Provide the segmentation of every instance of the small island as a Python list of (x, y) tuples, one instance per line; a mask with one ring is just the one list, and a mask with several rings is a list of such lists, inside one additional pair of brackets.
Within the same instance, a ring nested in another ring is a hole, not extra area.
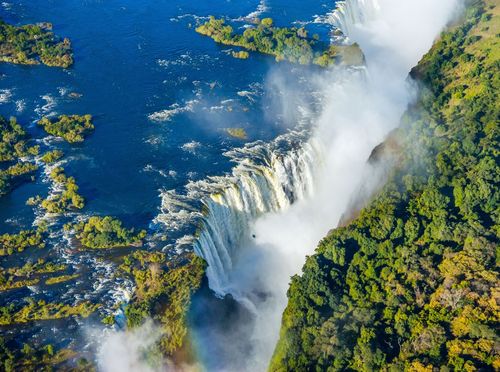
[[(302, 27), (280, 28), (274, 26), (272, 18), (264, 18), (254, 26), (248, 28), (241, 34), (234, 33), (232, 26), (226, 24), (224, 19), (217, 19), (211, 15), (209, 20), (196, 28), (196, 32), (212, 38), (215, 42), (227, 45), (235, 46), (274, 56), (277, 61), (285, 61), (307, 65), (314, 64), (324, 67), (328, 67), (336, 64), (357, 65), (364, 65), (364, 55), (357, 44), (349, 45), (328, 45), (320, 42), (318, 35), (309, 36), (308, 31)], [(248, 58), (248, 52), (232, 52), (234, 58)]]
[(76, 237), (84, 247), (95, 249), (100, 249), (142, 245), (142, 241), (146, 235), (146, 231), (142, 230), (137, 233), (134, 228), (128, 229), (122, 226), (122, 222), (115, 218), (108, 216), (102, 217), (98, 216), (94, 216), (86, 220), (73, 225), (66, 225), (64, 229), (69, 230), (73, 229)]
[(25, 131), (13, 116), (8, 121), (4, 117), (0, 116), (0, 197), (6, 194), (19, 184), (26, 180), (28, 176), (38, 169), (36, 164), (26, 161), (25, 158), (31, 155), (37, 155), (39, 151), (39, 146), (28, 146), (28, 137)]
[[(5, 169), (0, 169), (0, 197), (8, 193), (18, 185), (25, 181), (30, 179), (30, 175), (38, 169), (38, 165), (28, 162), (20, 161)], [(31, 176), (32, 181), (35, 176)]]
[(53, 120), (47, 117), (44, 117), (38, 121), (38, 125), (42, 126), (47, 133), (60, 137), (71, 143), (83, 142), (86, 135), (95, 128), (92, 122), (92, 116), (88, 114), (86, 115), (61, 115), (56, 119)]
[(44, 237), (43, 233), (44, 233), (43, 229), (36, 230), (23, 230), (16, 234), (12, 234), (6, 233), (0, 236), (0, 256), (5, 256), (10, 255), (16, 252), (22, 252), (26, 249), (30, 247), (36, 247), (41, 248), (45, 247)]
[(45, 285), (53, 285), (63, 283), (77, 278), (81, 275), (77, 274), (67, 274), (65, 275), (51, 277), (45, 280)]
[(27, 135), (25, 131), (17, 121), (16, 118), (12, 117), (8, 120), (1, 116), (0, 117), (0, 162), (4, 162), (17, 160), (17, 159), (28, 155), (33, 152), (30, 148), (28, 148), (26, 143)]
[(54, 163), (59, 160), (64, 156), (64, 154), (61, 150), (55, 149), (54, 149), (43, 154), (40, 158), (41, 161), (46, 164), (50, 164)]
[(246, 140), (248, 137), (248, 136), (244, 128), (225, 128), (224, 131), (232, 137), (242, 140)]
[(79, 316), (83, 318), (86, 318), (101, 306), (100, 304), (93, 304), (86, 300), (75, 305), (70, 305), (62, 303), (51, 302), (47, 302), (43, 300), (35, 301), (30, 298), (26, 298), (26, 305), (20, 306), (13, 303), (9, 305), (0, 307), (0, 326), (32, 322), (42, 320), (49, 320), (66, 318), (72, 316)]
[(22, 266), (15, 266), (7, 268), (0, 268), (0, 292), (9, 290), (22, 288), (28, 286), (37, 285), (40, 281), (39, 275), (55, 273), (68, 269), (66, 265), (52, 262), (46, 262), (44, 259), (40, 258), (35, 263), (28, 262)]
[(38, 195), (27, 200), (26, 204), (32, 206), (39, 205), (47, 212), (53, 214), (59, 214), (71, 211), (77, 209), (82, 209), (85, 204), (85, 200), (78, 192), (79, 188), (74, 177), (67, 177), (63, 167), (56, 167), (50, 172), (49, 177), (57, 186), (57, 191), (51, 194), (45, 199)]
[(9, 25), (0, 19), (0, 62), (29, 65), (37, 65), (41, 63), (48, 66), (67, 68), (73, 64), (73, 59), (70, 39), (66, 38), (62, 39), (54, 35), (52, 31), (52, 24), (48, 23), (32, 24), (20, 26)]
[(249, 57), (249, 53), (246, 51), (232, 51), (231, 55), (235, 58), (238, 59), (248, 59)]

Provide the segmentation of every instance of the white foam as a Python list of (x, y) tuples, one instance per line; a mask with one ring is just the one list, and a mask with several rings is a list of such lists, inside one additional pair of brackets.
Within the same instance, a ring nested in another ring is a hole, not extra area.
[(4, 104), (10, 102), (11, 99), (13, 94), (11, 89), (0, 89), (0, 104)]
[(16, 108), (16, 112), (19, 113), (25, 112), (24, 111), (26, 107), (26, 101), (24, 99), (20, 99), (15, 101)]
[(162, 122), (171, 121), (173, 117), (181, 113), (192, 112), (196, 103), (198, 103), (198, 100), (189, 100), (182, 106), (177, 103), (173, 104), (167, 109), (161, 110), (148, 115), (149, 120), (156, 122)]
[(254, 20), (259, 18), (263, 13), (267, 12), (271, 9), (270, 8), (267, 4), (267, 0), (260, 0), (260, 1), (256, 9), (245, 16), (240, 17), (234, 20), (234, 21), (253, 22)]
[(57, 105), (57, 99), (55, 98), (50, 94), (46, 94), (41, 96), (41, 99), (45, 101), (45, 104), (41, 105), (42, 106), (38, 105), (37, 106), (34, 111), (39, 115), (42, 116), (52, 116), (57, 114), (54, 110), (54, 109)]
[(182, 150), (188, 152), (192, 154), (196, 154), (197, 150), (201, 147), (201, 143), (196, 141), (192, 141), (182, 145), (181, 148)]

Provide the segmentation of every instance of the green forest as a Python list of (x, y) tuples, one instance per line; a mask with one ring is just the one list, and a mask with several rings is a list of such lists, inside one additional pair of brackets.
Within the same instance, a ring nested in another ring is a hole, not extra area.
[(270, 367), (272, 371), (400, 370), (417, 371), (467, 371), (500, 369), (498, 325), (500, 320), (498, 258), (500, 228), (499, 109), (500, 71), (499, 48), (500, 20), (498, 2), (488, 0), (471, 5), (460, 24), (450, 27), (410, 74), (422, 85), (419, 99), (403, 117), (400, 127), (388, 141), (397, 141), (399, 148), (397, 165), (386, 184), (351, 223), (333, 230), (320, 242), (315, 254), (307, 259), (302, 275), (293, 277), (288, 294), (289, 302), (283, 316), (280, 337)]

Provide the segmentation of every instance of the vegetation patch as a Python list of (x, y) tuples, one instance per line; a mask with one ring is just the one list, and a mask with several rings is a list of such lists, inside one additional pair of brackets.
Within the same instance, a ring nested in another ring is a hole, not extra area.
[(249, 53), (246, 51), (234, 51), (230, 54), (235, 58), (240, 59), (248, 59), (249, 57)]
[(46, 285), (50, 285), (57, 284), (65, 282), (78, 278), (81, 275), (77, 274), (74, 274), (70, 275), (64, 275), (53, 277), (46, 279), (45, 283)]
[(28, 146), (28, 137), (26, 132), (13, 116), (8, 121), (4, 117), (0, 116), (0, 197), (8, 193), (16, 185), (28, 179), (30, 175), (38, 169), (36, 165), (23, 159), (31, 155), (37, 155), (39, 150), (39, 146)]
[(65, 348), (56, 351), (52, 344), (48, 344), (35, 348), (26, 343), (22, 347), (16, 348), (9, 347), (8, 343), (0, 336), (0, 358), (2, 370), (7, 372), (22, 371), (50, 371), (61, 368), (61, 364), (71, 362), (71, 372), (92, 372), (96, 370), (92, 366), (85, 358), (78, 358), (78, 354), (73, 350)]
[(193, 293), (200, 287), (205, 269), (205, 261), (191, 253), (183, 258), (181, 262), (174, 267), (167, 262), (164, 253), (157, 252), (136, 251), (125, 258), (119, 270), (133, 278), (136, 285), (136, 289), (132, 299), (125, 310), (129, 327), (135, 327), (141, 325), (147, 318), (151, 318), (160, 324), (162, 335), (157, 347), (162, 354), (170, 356), (181, 348), (186, 346), (186, 337), (188, 333), (186, 321), (186, 315), (190, 305)]
[(0, 307), (0, 325), (9, 325), (42, 320), (49, 320), (65, 318), (72, 316), (78, 316), (86, 318), (102, 305), (98, 304), (93, 304), (87, 301), (78, 304), (74, 306), (60, 303), (48, 303), (43, 300), (35, 301), (28, 297), (26, 305), (20, 307), (13, 304), (6, 306)]
[(46, 23), (31, 25), (16, 26), (10, 25), (0, 19), (0, 61), (11, 63), (29, 65), (36, 65), (42, 63), (48, 66), (62, 67), (67, 68), (73, 64), (73, 60), (70, 40), (66, 38), (61, 40), (52, 33), (52, 24)]
[(78, 238), (83, 246), (96, 249), (121, 247), (132, 246), (140, 246), (146, 234), (146, 230), (136, 232), (134, 228), (128, 229), (122, 226), (122, 222), (115, 218), (108, 216), (104, 217), (94, 216), (86, 220), (73, 225), (68, 225), (64, 227), (68, 230), (73, 229), (76, 237)]
[(83, 142), (86, 135), (95, 128), (92, 122), (92, 116), (88, 114), (86, 115), (61, 115), (56, 119), (52, 119), (45, 117), (38, 121), (38, 125), (42, 126), (47, 133), (60, 137), (71, 143)]
[(16, 234), (10, 234), (6, 233), (0, 236), (0, 256), (5, 256), (10, 255), (16, 252), (21, 252), (30, 247), (45, 248), (44, 238), (44, 229), (39, 229), (37, 230), (23, 230)]
[(27, 204), (30, 205), (36, 205), (40, 204), (41, 208), (47, 211), (48, 213), (59, 214), (71, 211), (77, 209), (82, 209), (85, 204), (85, 200), (78, 192), (79, 188), (75, 181), (74, 177), (67, 177), (62, 167), (56, 167), (51, 171), (49, 176), (56, 186), (56, 191), (48, 196), (45, 200), (38, 196), (28, 199)]
[(40, 159), (43, 162), (46, 164), (51, 164), (61, 159), (63, 156), (64, 155), (62, 151), (57, 149), (51, 151), (49, 151), (43, 154)]
[(243, 140), (246, 140), (248, 137), (246, 132), (244, 128), (226, 128), (225, 131), (227, 133), (232, 137)]
[(40, 280), (37, 278), (32, 279), (12, 280), (12, 276), (5, 280), (5, 277), (1, 276), (0, 277), (0, 291), (4, 291), (22, 288), (29, 286), (37, 285), (38, 284)]
[(0, 267), (0, 291), (3, 291), (21, 288), (38, 284), (40, 282), (39, 275), (49, 273), (54, 273), (60, 271), (66, 270), (67, 266), (63, 264), (58, 264), (51, 262), (47, 262), (42, 259), (38, 259), (38, 261), (34, 263), (29, 262), (20, 267), (13, 267), (6, 269)]
[[(277, 61), (285, 61), (307, 65), (313, 64), (326, 67), (338, 64), (360, 65), (364, 64), (364, 56), (358, 45), (354, 44), (349, 46), (339, 45), (326, 45), (320, 42), (317, 34), (310, 37), (306, 29), (293, 27), (289, 28), (274, 27), (272, 18), (264, 18), (255, 26), (249, 27), (241, 34), (234, 33), (232, 26), (226, 24), (224, 19), (217, 19), (211, 16), (208, 21), (196, 28), (196, 32), (212, 38), (215, 42), (227, 45), (231, 45), (274, 56)], [(237, 58), (248, 58), (248, 53), (244, 52), (233, 52), (233, 56)]]

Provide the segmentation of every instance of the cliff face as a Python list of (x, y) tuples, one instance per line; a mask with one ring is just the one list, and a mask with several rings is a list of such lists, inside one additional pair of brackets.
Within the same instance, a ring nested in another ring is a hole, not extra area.
[(393, 168), (385, 185), (355, 219), (346, 225), (332, 231), (320, 243), (314, 255), (308, 258), (301, 276), (293, 276), (288, 294), (289, 302), (283, 316), (281, 334), (270, 367), (271, 371), (346, 370), (429, 370), (433, 368), (467, 370), (500, 368), (499, 338), (495, 331), (499, 321), (500, 283), (496, 260), (500, 231), (499, 107), (500, 73), (500, 12), (497, 0), (473, 1), (460, 24), (445, 32), (411, 74), (422, 86), (419, 102), (403, 116), (398, 133), (403, 158)]

